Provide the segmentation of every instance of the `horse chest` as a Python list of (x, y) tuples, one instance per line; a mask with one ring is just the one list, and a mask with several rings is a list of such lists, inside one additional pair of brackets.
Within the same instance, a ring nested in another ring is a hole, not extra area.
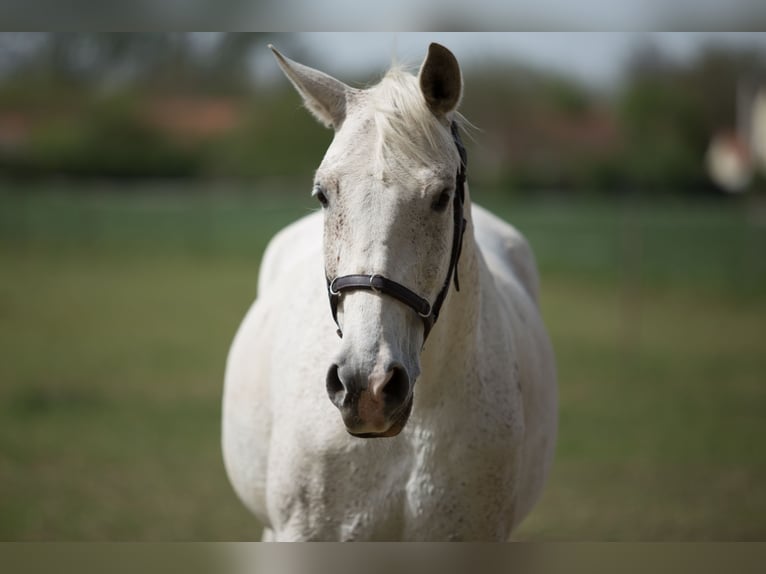
[[(270, 514), (277, 540), (361, 540), (400, 539), (404, 517), (405, 495), (402, 487), (407, 481), (406, 455), (399, 452), (402, 443), (385, 445), (339, 436), (332, 440), (315, 441), (307, 437), (306, 448), (292, 452), (279, 464), (273, 464), (270, 469), (270, 483), (267, 495)], [(382, 451), (399, 455), (389, 460)]]
[[(305, 449), (288, 453), (282, 465), (273, 465), (270, 471), (269, 510), (279, 540), (504, 540), (513, 524), (516, 461), (518, 457), (511, 434), (502, 437), (497, 428), (488, 429), (488, 434), (460, 432), (464, 425), (455, 425), (458, 434), (446, 433), (428, 426), (428, 421), (416, 420), (409, 430), (392, 440), (370, 441), (348, 438), (350, 442), (339, 448), (340, 441), (307, 442)], [(465, 421), (466, 428), (482, 428), (471, 422)]]
[(520, 438), (524, 431), (521, 417), (513, 409), (499, 408), (509, 397), (498, 395), (495, 402), (473, 410), (468, 414), (446, 417), (441, 413), (435, 413), (440, 420), (452, 420), (451, 427), (428, 426), (413, 429), (415, 455), (407, 487), (407, 526), (406, 539), (455, 540), (506, 540), (513, 525), (520, 466)]

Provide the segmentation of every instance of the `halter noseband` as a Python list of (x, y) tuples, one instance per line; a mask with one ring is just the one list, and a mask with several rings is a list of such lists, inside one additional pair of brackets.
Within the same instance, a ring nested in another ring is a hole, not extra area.
[(337, 317), (337, 310), (341, 295), (344, 291), (367, 290), (388, 295), (398, 300), (412, 309), (422, 318), (424, 326), (424, 342), (438, 318), (443, 302), (446, 298), (451, 282), (454, 278), (455, 289), (459, 292), (458, 265), (466, 223), (463, 213), (464, 208), (467, 154), (460, 138), (457, 123), (453, 121), (450, 126), (452, 135), (460, 157), (460, 166), (457, 173), (455, 195), (453, 199), (453, 239), (449, 267), (444, 283), (433, 304), (403, 285), (378, 274), (367, 275), (361, 274), (341, 276), (333, 279), (327, 278), (328, 295), (333, 319), (338, 327), (337, 334), (342, 338), (342, 332)]

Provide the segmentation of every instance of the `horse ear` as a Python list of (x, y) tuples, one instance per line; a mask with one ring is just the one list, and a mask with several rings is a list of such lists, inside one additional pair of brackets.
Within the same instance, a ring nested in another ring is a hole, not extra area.
[(348, 97), (355, 90), (342, 82), (324, 73), (293, 61), (281, 54), (273, 45), (269, 44), (269, 48), (274, 54), (280, 67), (302, 97), (305, 105), (316, 118), (327, 127), (338, 128), (346, 117), (346, 105)]
[(428, 106), (435, 115), (443, 116), (457, 108), (462, 96), (462, 78), (459, 65), (453, 53), (442, 45), (431, 43), (426, 57), (419, 72), (419, 84)]

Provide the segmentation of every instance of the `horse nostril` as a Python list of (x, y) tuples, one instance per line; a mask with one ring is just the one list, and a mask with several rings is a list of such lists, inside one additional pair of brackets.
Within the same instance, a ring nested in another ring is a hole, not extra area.
[(409, 395), (410, 387), (409, 377), (404, 368), (398, 367), (394, 367), (390, 377), (381, 390), (381, 393), (386, 403), (389, 403), (398, 405), (404, 403)]
[(326, 379), (326, 387), (328, 395), (331, 401), (339, 408), (342, 406), (346, 395), (346, 389), (338, 373), (338, 364), (332, 364), (328, 371)]

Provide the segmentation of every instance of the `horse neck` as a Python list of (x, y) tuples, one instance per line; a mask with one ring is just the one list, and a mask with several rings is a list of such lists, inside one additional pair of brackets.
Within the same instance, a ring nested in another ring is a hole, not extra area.
[(445, 379), (459, 379), (460, 369), (469, 368), (472, 363), (466, 355), (474, 352), (480, 313), (480, 274), (478, 248), (475, 241), (471, 210), (470, 194), (466, 183), (464, 214), (467, 223), (458, 268), (460, 291), (456, 291), (453, 281), (444, 303), (438, 320), (427, 340), (421, 357), (422, 365), (421, 381), (433, 379), (435, 385), (421, 385), (437, 387), (441, 393), (444, 389)]

